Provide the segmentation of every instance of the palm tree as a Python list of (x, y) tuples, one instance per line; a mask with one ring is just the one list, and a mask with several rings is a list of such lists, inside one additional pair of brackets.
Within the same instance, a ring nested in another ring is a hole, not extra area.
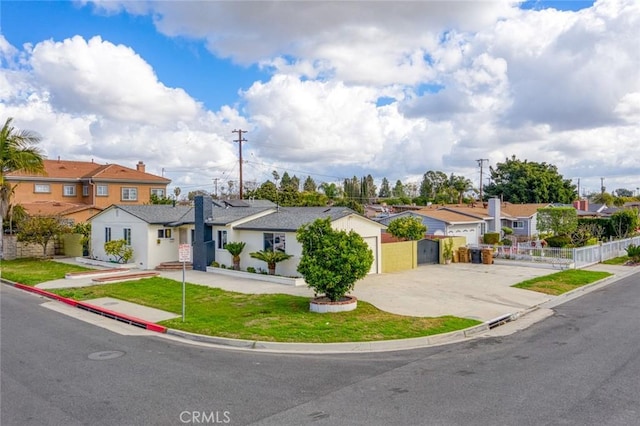
[(44, 172), (44, 168), (43, 157), (40, 150), (34, 145), (40, 142), (41, 137), (31, 131), (27, 130), (17, 131), (11, 124), (14, 118), (8, 118), (0, 131), (0, 211), (3, 221), (8, 216), (10, 203), (10, 199), (14, 189), (8, 182), (5, 182), (5, 175), (12, 172), (21, 171), (39, 174)]
[(245, 242), (229, 242), (224, 245), (224, 249), (225, 249), (232, 255), (233, 265), (233, 270), (240, 270), (240, 255), (244, 248), (245, 248), (246, 244)]
[(262, 251), (250, 253), (250, 257), (261, 260), (267, 263), (268, 269), (270, 275), (275, 275), (276, 264), (280, 262), (288, 259), (294, 256), (280, 251), (266, 250), (262, 250)]

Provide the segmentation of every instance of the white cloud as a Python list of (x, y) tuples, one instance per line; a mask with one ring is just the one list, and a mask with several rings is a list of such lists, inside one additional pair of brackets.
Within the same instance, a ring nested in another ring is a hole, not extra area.
[[(258, 64), (272, 73), (271, 78), (255, 84), (240, 94), (241, 112), (231, 105), (214, 112), (207, 111), (184, 90), (163, 85), (150, 65), (128, 46), (114, 44), (98, 37), (87, 40), (76, 37), (59, 42), (45, 41), (17, 50), (0, 37), (3, 68), (0, 72), (0, 114), (16, 116), (17, 121), (46, 135), (45, 145), (51, 156), (61, 152), (131, 165), (141, 158), (156, 173), (162, 166), (177, 184), (211, 183), (213, 177), (233, 175), (237, 166), (237, 149), (231, 129), (247, 129), (246, 158), (254, 164), (244, 170), (262, 180), (269, 178), (266, 169), (276, 167), (341, 177), (372, 173), (377, 179), (416, 179), (428, 170), (440, 170), (477, 179), (476, 159), (489, 158), (492, 165), (510, 156), (555, 164), (566, 177), (582, 179), (595, 189), (601, 176), (611, 176), (609, 187), (637, 187), (640, 173), (639, 121), (640, 117), (640, 3), (635, 0), (599, 0), (593, 7), (576, 12), (519, 10), (513, 1), (471, 2), (453, 1), (351, 2), (92, 2), (103, 13), (149, 14), (165, 36), (202, 39), (214, 54), (244, 64)], [(386, 105), (377, 105), (380, 97), (390, 97)]]

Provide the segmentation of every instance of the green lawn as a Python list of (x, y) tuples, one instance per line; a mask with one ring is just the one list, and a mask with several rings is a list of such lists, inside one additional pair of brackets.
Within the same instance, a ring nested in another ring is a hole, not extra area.
[(513, 287), (531, 290), (552, 295), (559, 295), (580, 287), (597, 281), (612, 275), (611, 273), (598, 271), (572, 270), (566, 270), (560, 272), (527, 280), (513, 286)]
[[(467, 328), (481, 323), (475, 320), (447, 316), (436, 318), (408, 317), (386, 313), (365, 302), (359, 301), (357, 309), (350, 312), (327, 314), (309, 313), (309, 298), (280, 294), (260, 295), (236, 293), (194, 284), (186, 284), (186, 321), (179, 318), (159, 323), (168, 327), (200, 334), (252, 340), (291, 342), (315, 342), (319, 343), (400, 339), (433, 335)], [(142, 280), (80, 288), (55, 290), (55, 293), (78, 300), (83, 300), (101, 297), (111, 297), (181, 314), (182, 304), (182, 283), (161, 277), (155, 277)]]
[(91, 269), (49, 260), (26, 258), (25, 259), (7, 260), (0, 261), (0, 273), (2, 278), (15, 282), (31, 286), (45, 282), (64, 278), (67, 272), (83, 271)]
[(623, 265), (627, 263), (630, 260), (628, 256), (622, 256), (601, 262), (604, 264), (613, 265)]

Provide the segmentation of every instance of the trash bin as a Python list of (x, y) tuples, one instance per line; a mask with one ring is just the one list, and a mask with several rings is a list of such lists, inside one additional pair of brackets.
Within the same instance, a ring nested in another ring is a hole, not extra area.
[(481, 249), (475, 248), (471, 248), (470, 251), (471, 263), (478, 264), (482, 263), (481, 262)]
[(470, 261), (468, 248), (464, 247), (459, 247), (458, 251), (459, 255), (459, 259), (460, 263), (469, 263)]
[(485, 264), (493, 264), (493, 250), (489, 248), (484, 248), (486, 249), (482, 249), (481, 256), (482, 254), (482, 263)]

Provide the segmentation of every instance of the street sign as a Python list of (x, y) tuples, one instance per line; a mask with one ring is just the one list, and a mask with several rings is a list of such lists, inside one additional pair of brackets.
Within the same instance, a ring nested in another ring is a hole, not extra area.
[(191, 245), (189, 244), (180, 244), (179, 247), (179, 261), (182, 262), (190, 262), (191, 260)]

